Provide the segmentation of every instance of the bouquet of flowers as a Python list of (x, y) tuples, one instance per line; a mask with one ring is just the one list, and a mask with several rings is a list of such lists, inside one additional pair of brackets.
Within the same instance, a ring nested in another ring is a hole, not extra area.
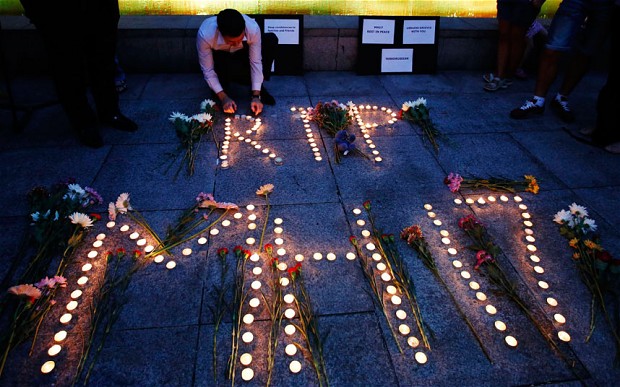
[[(177, 112), (173, 112), (168, 119), (173, 123), (177, 136), (181, 142), (179, 152), (184, 151), (182, 162), (187, 160), (187, 171), (190, 176), (193, 175), (195, 168), (195, 161), (199, 146), (203, 135), (212, 130), (214, 122), (215, 110), (215, 102), (211, 100), (204, 100), (201, 104), (200, 108), (201, 112), (197, 114), (190, 116)], [(178, 174), (183, 164), (181, 164), (175, 176)]]
[(524, 180), (513, 180), (493, 177), (487, 178), (474, 177), (464, 178), (460, 175), (456, 173), (451, 173), (444, 179), (444, 183), (448, 186), (451, 192), (456, 193), (462, 188), (471, 189), (470, 190), (484, 188), (492, 191), (516, 193), (517, 192), (530, 192), (536, 194), (538, 193), (540, 188), (537, 181), (536, 177), (532, 175), (524, 175)]
[(595, 328), (595, 319), (597, 310), (600, 309), (610, 327), (616, 346), (616, 365), (620, 360), (620, 333), (619, 322), (616, 313), (616, 322), (613, 321), (610, 311), (612, 305), (608, 305), (606, 298), (617, 301), (618, 295), (618, 286), (620, 274), (620, 258), (614, 257), (601, 246), (599, 237), (591, 236), (597, 229), (595, 221), (588, 217), (588, 210), (584, 207), (574, 203), (569, 206), (568, 211), (563, 209), (556, 213), (553, 220), (559, 225), (560, 234), (568, 240), (569, 245), (574, 251), (572, 257), (579, 271), (581, 279), (587, 287), (591, 294), (590, 325), (590, 331), (585, 341), (589, 340)]
[(34, 284), (23, 284), (10, 287), (6, 293), (18, 302), (14, 307), (13, 317), (7, 330), (3, 332), (0, 338), (0, 349), (1, 353), (0, 364), (0, 376), (1, 376), (10, 351), (33, 336), (32, 348), (34, 346), (38, 329), (42, 321), (55, 303), (54, 297), (57, 291), (61, 287), (66, 287), (66, 279), (61, 276), (55, 276), (51, 278), (46, 277)]
[(437, 140), (445, 136), (438, 130), (430, 117), (430, 112), (425, 98), (421, 97), (414, 101), (407, 101), (402, 104), (402, 107), (398, 114), (398, 118), (408, 120), (419, 126), (420, 126), (424, 135), (434, 148), (435, 152), (439, 151)]

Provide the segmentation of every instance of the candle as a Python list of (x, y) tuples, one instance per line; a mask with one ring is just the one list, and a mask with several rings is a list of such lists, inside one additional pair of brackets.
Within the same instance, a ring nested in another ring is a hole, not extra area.
[(391, 295), (392, 295), (396, 294), (397, 290), (395, 286), (391, 285), (390, 285), (386, 287), (386, 292)]
[(323, 257), (321, 253), (317, 252), (313, 254), (313, 258), (318, 261), (319, 259), (320, 261)]
[(139, 233), (137, 232), (133, 232), (130, 236), (129, 235), (130, 239), (134, 240), (138, 238), (139, 237)]
[(332, 261), (336, 260), (336, 255), (334, 253), (330, 252), (331, 253), (328, 253), (326, 257), (328, 261)]
[(276, 238), (274, 241), (275, 244), (278, 245), (282, 245), (284, 242), (282, 238)]
[(369, 230), (362, 230), (362, 233), (361, 231), (362, 236), (367, 237), (369, 237), (371, 234)]
[(144, 249), (145, 252), (149, 253), (153, 251), (154, 250), (154, 246), (150, 245), (147, 245)]
[(494, 324), (495, 328), (500, 331), (505, 331), (507, 328), (506, 324), (503, 322), (499, 320), (496, 320)]
[(258, 226), (254, 223), (249, 223), (247, 226), (249, 230), (255, 230), (257, 227)]
[(484, 198), (480, 197), (477, 201), (480, 205), (482, 205), (486, 204), (486, 200), (485, 202)]
[(243, 322), (248, 325), (253, 323), (254, 319), (254, 318), (253, 314), (248, 314), (250, 313), (243, 315)]
[(253, 211), (255, 208), (256, 207), (252, 204), (248, 204), (246, 207), (247, 210), (249, 211)]
[(367, 250), (372, 251), (374, 251), (376, 247), (374, 244), (375, 243), (370, 242), (366, 244), (366, 246)]
[(524, 204), (519, 204), (519, 209), (524, 210), (526, 210), (528, 207)]
[(531, 235), (527, 235), (526, 238), (527, 241), (532, 243), (535, 242), (535, 238), (532, 236)]
[(419, 346), (419, 341), (416, 337), (412, 336), (410, 336), (407, 340), (408, 345), (413, 348), (415, 348)]
[(291, 308), (289, 308), (285, 310), (284, 314), (286, 318), (291, 319), (295, 317), (295, 310)]
[(216, 228), (212, 228), (210, 231), (210, 235), (214, 236), (219, 234), (219, 230)]
[(471, 274), (467, 271), (461, 271), (460, 276), (461, 274), (462, 278), (466, 279), (470, 279), (471, 278)]
[(381, 279), (385, 282), (389, 282), (391, 279), (391, 275), (389, 273), (385, 272), (381, 274)]
[(164, 258), (163, 255), (158, 255), (154, 257), (154, 261), (155, 263), (159, 263), (163, 262)]
[(517, 195), (518, 196), (514, 196), (514, 201), (518, 203), (522, 202), (522, 198), (521, 197)]
[(93, 247), (97, 248), (102, 246), (103, 242), (100, 240), (98, 240), (93, 243)]
[(493, 196), (489, 196), (488, 195), (487, 200), (492, 203), (496, 202), (496, 198)]
[(48, 350), (48, 355), (51, 356), (55, 356), (60, 352), (62, 347), (60, 345), (56, 344), (53, 344)]
[(457, 254), (457, 250), (454, 248), (450, 248), (449, 247), (448, 252), (451, 255), (455, 255)]
[(251, 332), (245, 332), (245, 333), (241, 335), (241, 341), (242, 339), (244, 343), (248, 344), (254, 341), (254, 334)]
[(391, 295), (391, 300), (392, 304), (396, 305), (400, 305), (402, 303), (402, 299), (398, 296), (397, 295), (393, 295), (392, 297)]
[(523, 214), (522, 212), (522, 217), (525, 219), (530, 219), (531, 217), (529, 213), (528, 212), (524, 212)]
[(539, 287), (543, 289), (548, 289), (549, 287), (548, 283), (544, 281), (539, 281), (538, 284)]
[(295, 256), (295, 260), (298, 262), (302, 262), (304, 260), (304, 256), (301, 254), (296, 254)]
[(221, 222), (222, 226), (226, 227), (230, 226), (231, 223), (230, 220), (225, 220)]
[(355, 260), (356, 256), (355, 253), (351, 252), (349, 252), (346, 254), (346, 258), (349, 260)]
[(274, 233), (277, 234), (282, 234), (283, 230), (282, 227), (275, 227), (274, 229)]
[(447, 245), (451, 243), (450, 239), (446, 237), (444, 237), (441, 239), (442, 243)]
[(454, 260), (452, 263), (455, 268), (461, 268), (462, 266), (462, 262), (458, 260)]
[(254, 275), (260, 275), (262, 272), (262, 268), (258, 267), (254, 267), (252, 271)]
[(529, 244), (525, 247), (530, 251), (533, 252), (537, 251), (537, 250), (536, 246)]
[(404, 324), (400, 324), (398, 328), (399, 332), (404, 336), (408, 335), (410, 332), (410, 328), (408, 325)]
[(509, 200), (508, 197), (504, 196), (506, 195), (502, 195), (501, 194), (500, 199), (502, 202), (507, 202)]
[(142, 246), (146, 245), (147, 242), (146, 239), (142, 238), (143, 239), (139, 239), (136, 243), (138, 246)]
[(289, 304), (295, 301), (295, 296), (292, 294), (286, 294), (283, 298), (284, 302)]
[(295, 111), (297, 110), (296, 107), (295, 108), (294, 106), (289, 109), (294, 112)]
[(81, 269), (83, 271), (90, 271), (92, 268), (92, 264), (88, 263), (86, 264), (84, 264)]
[(202, 245), (206, 244), (207, 240), (207, 238), (203, 237), (202, 237), (198, 239), (198, 244)]
[(506, 344), (511, 347), (516, 347), (518, 343), (516, 339), (512, 336), (508, 335), (510, 336), (506, 336), (505, 339)]
[(439, 220), (437, 219), (432, 222), (437, 226), (441, 226), (442, 224), (443, 223)]
[(375, 161), (377, 162), (381, 162), (382, 160), (382, 158), (380, 157), (375, 157)]
[(52, 371), (55, 367), (55, 362), (53, 361), (46, 361), (41, 367), (41, 372), (44, 374), (46, 374)]
[(362, 219), (358, 219), (356, 222), (358, 226), (363, 226), (365, 225), (365, 221)]
[(546, 300), (546, 301), (549, 305), (554, 307), (558, 305), (558, 303), (556, 299), (551, 297), (548, 297)]
[(73, 316), (69, 313), (66, 313), (62, 315), (59, 320), (60, 322), (61, 323), (66, 325), (67, 324), (71, 321), (72, 317)]
[(473, 290), (478, 290), (480, 289), (480, 285), (476, 282), (475, 281), (471, 281), (469, 284), (469, 287)]
[(455, 200), (454, 198), (454, 203), (458, 205), (462, 204), (462, 200), (457, 198)]
[(254, 262), (258, 262), (260, 258), (260, 257), (257, 253), (253, 253), (250, 257), (250, 260)]
[(414, 357), (415, 357), (415, 360), (420, 364), (425, 364), (427, 361), (428, 360), (426, 355), (422, 352), (417, 352)]
[(239, 212), (236, 213), (232, 216), (236, 219), (241, 219), (243, 215)]
[(128, 225), (124, 225), (120, 227), (120, 231), (125, 232), (129, 230), (129, 226)]
[(554, 320), (560, 324), (564, 324), (566, 321), (565, 317), (561, 314), (557, 313), (558, 314), (554, 314)]
[(382, 258), (380, 254), (378, 253), (373, 253), (372, 255), (372, 259), (376, 261), (380, 261)]
[(61, 330), (54, 335), (54, 341), (59, 342), (61, 342), (65, 340), (67, 336), (67, 332), (65, 330)]
[(297, 352), (297, 347), (293, 344), (288, 344), (285, 348), (285, 353), (290, 356), (294, 356)]
[(434, 212), (430, 211), (426, 214), (431, 218), (435, 218), (436, 216), (436, 214)]
[(491, 315), (495, 315), (497, 313), (497, 309), (492, 305), (488, 304), (490, 305), (486, 305), (485, 309), (487, 313)]
[(69, 311), (72, 311), (76, 309), (78, 305), (78, 302), (74, 300), (72, 301), (71, 301), (66, 305), (66, 309)]
[(474, 200), (470, 198), (466, 198), (466, 200), (465, 200), (467, 204), (473, 204), (474, 202)]
[(530, 257), (530, 261), (531, 260), (536, 263), (540, 262), (540, 258), (539, 257), (535, 255), (531, 255)]
[(376, 267), (379, 271), (383, 271), (386, 270), (387, 266), (382, 262), (379, 262)]
[(241, 376), (244, 381), (249, 381), (253, 379), (254, 373), (252, 369), (250, 368), (244, 368), (242, 371)]
[(280, 285), (284, 287), (289, 285), (289, 279), (285, 277), (281, 278), (280, 279)]
[(252, 245), (256, 242), (254, 238), (250, 237), (246, 239), (246, 244), (251, 245)]
[(487, 299), (486, 295), (482, 292), (476, 292), (476, 298), (481, 301), (485, 301)]
[(84, 276), (83, 276), (79, 278), (77, 282), (79, 286), (80, 285), (82, 286), (85, 285), (88, 281), (88, 277)]
[(109, 221), (109, 223), (108, 221), (106, 225), (107, 227), (108, 228), (113, 228), (115, 226), (115, 222), (113, 221)]
[(89, 257), (87, 258), (95, 258), (98, 254), (97, 252), (93, 250), (94, 251), (90, 251), (87, 256)]
[(260, 289), (262, 284), (261, 283), (260, 281), (256, 280), (251, 283), (251, 288), (255, 290), (256, 290)]
[(274, 220), (274, 224), (279, 225), (283, 223), (283, 219), (281, 218), (275, 218)]
[(446, 230), (441, 230), (440, 232), (440, 236), (441, 235), (445, 237), (449, 236), (449, 232)]
[(567, 332), (563, 331), (559, 331), (558, 334), (558, 338), (563, 341), (565, 342), (569, 342), (571, 339), (570, 335)]
[(284, 330), (287, 335), (293, 335), (296, 331), (295, 325), (289, 324), (285, 326)]
[(255, 297), (255, 298), (250, 299), (249, 304), (250, 307), (255, 308), (259, 306), (260, 304), (260, 299), (259, 299)]
[(166, 264), (166, 268), (169, 270), (171, 270), (175, 268), (176, 266), (176, 262), (174, 261), (170, 261)]
[(530, 228), (525, 228), (524, 231), (526, 235), (533, 235), (533, 230), (529, 229)]
[(296, 360), (295, 360), (291, 362), (289, 366), (290, 371), (295, 374), (300, 372), (302, 367), (300, 362)]
[(252, 355), (248, 353), (245, 353), (240, 356), (240, 363), (245, 366), (249, 365), (252, 361)]
[(532, 227), (533, 225), (533, 223), (531, 221), (527, 220), (522, 223), (527, 227)]
[(184, 248), (182, 251), (182, 253), (184, 256), (188, 256), (192, 254), (192, 249), (190, 248)]
[(286, 263), (282, 262), (280, 262), (277, 266), (277, 268), (281, 271), (285, 271), (287, 268), (288, 267)]
[(78, 289), (78, 290), (73, 291), (70, 296), (71, 296), (72, 299), (76, 299), (80, 297), (81, 297), (82, 293), (82, 291)]
[(396, 317), (401, 320), (405, 320), (407, 316), (407, 314), (404, 310), (400, 309), (395, 312)]
[(537, 273), (540, 274), (544, 273), (544, 269), (540, 266), (534, 266), (533, 270)]

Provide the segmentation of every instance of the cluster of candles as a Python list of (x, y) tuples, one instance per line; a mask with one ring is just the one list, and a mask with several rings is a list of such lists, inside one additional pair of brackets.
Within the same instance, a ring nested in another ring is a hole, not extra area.
[(311, 129), (310, 121), (307, 116), (307, 110), (302, 107), (298, 107), (298, 108), (294, 106), (290, 108), (291, 112), (299, 111), (300, 117), (302, 120), (306, 134), (308, 144), (311, 150), (316, 161), (322, 161), (323, 159), (320, 150), (319, 145), (317, 145), (312, 128)]
[[(413, 348), (417, 348), (420, 344), (419, 339), (410, 334), (412, 329), (405, 322), (408, 316), (406, 311), (399, 308), (403, 300), (397, 287), (391, 283), (393, 278), (385, 263), (382, 256), (377, 250), (376, 245), (368, 239), (371, 235), (370, 230), (362, 229), (361, 232), (365, 242), (364, 248), (369, 252), (375, 265), (375, 268), (380, 275), (381, 280), (388, 284), (385, 288), (386, 295), (390, 300), (393, 306), (398, 309), (395, 312), (395, 316), (399, 323), (398, 330), (401, 335), (407, 338), (408, 345)], [(427, 355), (421, 351), (416, 351), (414, 358), (420, 364), (425, 364), (428, 360)], [(352, 213), (358, 218), (362, 214), (362, 210), (358, 208), (353, 208)], [(357, 218), (356, 224), (361, 228), (366, 225), (366, 220)], [(355, 259), (355, 253), (348, 253), (347, 258), (351, 260)], [(389, 318), (386, 314), (386, 318)]]
[(393, 124), (396, 120), (397, 113), (392, 112), (392, 110), (385, 107), (381, 107), (368, 105), (364, 106), (363, 104), (358, 106), (354, 104), (351, 108), (351, 114), (354, 116), (361, 131), (365, 142), (371, 150), (375, 162), (380, 162), (383, 160), (378, 151), (369, 133), (369, 130), (378, 126), (377, 122), (371, 123), (365, 123), (361, 117), (361, 113), (364, 111), (373, 112), (381, 111), (389, 115), (388, 124)]
[[(472, 274), (467, 270), (463, 270), (463, 263), (457, 258), (458, 250), (451, 246), (452, 242), (449, 237), (450, 235), (449, 231), (442, 228), (439, 232), (442, 244), (447, 247), (447, 253), (452, 259), (452, 265), (455, 269), (460, 271), (460, 275), (463, 280), (468, 281), (468, 287), (475, 292), (475, 298), (482, 303), (488, 301), (488, 297), (481, 289), (480, 284), (472, 279)], [(439, 227), (443, 224), (437, 217), (436, 213), (432, 211), (433, 209), (432, 204), (424, 204), (424, 208), (427, 212), (427, 216), (432, 219), (434, 224)], [(503, 333), (507, 331), (508, 327), (504, 322), (498, 319), (494, 321), (494, 328)], [(506, 335), (504, 338), (505, 343), (510, 347), (515, 348), (518, 344), (517, 339), (511, 335)], [(498, 312), (496, 307), (489, 303), (485, 307), (485, 311), (491, 316), (495, 316)], [(458, 198), (453, 201), (457, 206), (464, 202)], [(497, 200), (492, 196), (488, 197), (489, 202), (494, 202)], [(469, 205), (474, 203), (473, 199), (468, 198), (466, 201)], [(482, 205), (487, 202), (481, 197), (478, 203)], [(508, 198), (502, 195), (501, 202), (507, 202)]]

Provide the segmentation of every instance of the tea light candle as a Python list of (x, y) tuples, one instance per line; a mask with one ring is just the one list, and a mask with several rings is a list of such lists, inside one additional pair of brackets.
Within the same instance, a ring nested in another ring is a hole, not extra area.
[(250, 237), (246, 239), (246, 244), (251, 245), (252, 245), (256, 242), (254, 238)]
[(93, 250), (88, 253), (87, 257), (92, 259), (96, 257), (97, 257), (98, 253), (98, 252)]
[(517, 195), (518, 196), (514, 196), (514, 201), (518, 203), (522, 202), (522, 198), (521, 197)]
[(373, 253), (372, 255), (372, 259), (375, 261), (380, 261), (382, 258), (380, 254), (378, 253)]
[(124, 225), (120, 227), (120, 231), (125, 232), (129, 230), (129, 226), (128, 225)]
[(248, 220), (253, 221), (255, 221), (257, 218), (256, 214), (251, 214), (248, 216)]
[(467, 271), (461, 271), (460, 276), (461, 274), (461, 277), (465, 279), (469, 279), (471, 278), (471, 274)]
[(274, 241), (275, 244), (278, 245), (282, 245), (284, 242), (282, 238), (276, 238)]
[(254, 319), (254, 318), (253, 314), (248, 314), (250, 313), (246, 314), (245, 314), (242, 319), (244, 323), (249, 325), (253, 323)]
[(525, 219), (531, 219), (531, 215), (527, 212), (523, 212), (525, 213), (522, 213), (522, 217)]
[(544, 269), (540, 266), (534, 266), (533, 270), (537, 273), (540, 274), (544, 273)]
[(397, 290), (395, 286), (391, 285), (390, 285), (386, 287), (386, 292), (391, 295), (392, 295), (396, 294)]
[(511, 347), (516, 347), (518, 344), (517, 339), (512, 336), (508, 335), (510, 336), (506, 336), (505, 339), (506, 344)]
[(440, 236), (441, 234), (444, 238), (445, 237), (449, 236), (449, 232), (446, 230), (440, 230)]
[(452, 263), (455, 268), (457, 268), (457, 269), (462, 267), (463, 266), (461, 261), (457, 260), (454, 260)]
[(281, 227), (275, 227), (274, 229), (274, 233), (277, 234), (282, 234), (283, 232), (283, 228)]
[(554, 319), (557, 323), (562, 324), (566, 323), (566, 318), (561, 314), (558, 313), (553, 315)]
[(419, 341), (416, 337), (412, 336), (410, 336), (407, 340), (408, 345), (413, 348), (417, 348), (419, 345)]
[(174, 261), (170, 261), (166, 264), (166, 268), (169, 270), (171, 270), (175, 268), (176, 266), (176, 262)]
[(546, 300), (546, 301), (549, 305), (554, 307), (558, 305), (558, 303), (556, 299), (551, 297), (548, 297)]
[(252, 360), (252, 355), (248, 353), (245, 353), (240, 356), (240, 363), (245, 366), (251, 364)]
[(485, 309), (487, 313), (491, 315), (495, 315), (497, 313), (497, 309), (492, 305), (488, 304), (490, 305), (486, 305)]
[(385, 272), (381, 274), (381, 279), (385, 282), (389, 282), (391, 279), (391, 275), (389, 273)]
[(66, 305), (66, 309), (69, 311), (72, 311), (76, 309), (78, 305), (78, 302), (74, 300), (72, 301), (71, 301)]
[(392, 304), (396, 305), (400, 305), (402, 303), (402, 299), (398, 296), (397, 295), (393, 295), (391, 298), (391, 300)]
[(154, 257), (154, 261), (155, 263), (159, 263), (163, 262), (164, 258), (163, 255), (158, 255)]
[(530, 228), (525, 228), (524, 231), (525, 234), (528, 235), (533, 235), (533, 230), (529, 229)]
[(488, 196), (487, 199), (490, 203), (494, 203), (496, 202), (496, 198), (493, 196)]
[(323, 255), (321, 253), (317, 252), (313, 254), (313, 258), (318, 261), (319, 259), (320, 261), (323, 257)]
[(293, 344), (288, 344), (285, 348), (285, 353), (290, 356), (294, 356), (297, 352), (297, 347)]
[(83, 271), (90, 271), (92, 268), (92, 264), (88, 263), (87, 263), (83, 265), (81, 269)]
[(260, 305), (260, 301), (257, 297), (250, 299), (249, 304), (250, 307), (255, 308), (259, 306)]
[(424, 206), (423, 206), (425, 210), (429, 211), (433, 209), (433, 208), (431, 204), (424, 204)]
[(59, 320), (61, 324), (67, 324), (71, 321), (72, 317), (73, 316), (69, 313), (66, 313), (62, 315)]
[(289, 304), (294, 302), (295, 300), (295, 296), (292, 294), (286, 294), (283, 298), (284, 302)]
[(362, 230), (362, 233), (361, 231), (362, 236), (367, 237), (369, 237), (371, 234), (369, 230)]
[(527, 227), (532, 227), (533, 225), (534, 224), (530, 221), (527, 220), (522, 223)]
[(134, 240), (138, 238), (139, 237), (139, 233), (137, 232), (133, 232), (130, 236), (129, 235), (130, 239)]
[(190, 248), (184, 248), (182, 251), (182, 253), (184, 256), (188, 256), (192, 254), (192, 249)]
[(152, 252), (154, 250), (154, 246), (150, 245), (147, 245), (144, 249), (145, 252), (148, 253)]
[(223, 227), (227, 227), (230, 226), (231, 223), (230, 220), (226, 219), (227, 220), (222, 221), (222, 223), (221, 223)]
[(505, 323), (499, 320), (496, 320), (494, 324), (495, 328), (500, 331), (505, 331), (507, 328)]
[(294, 106), (289, 109), (293, 112), (297, 110), (296, 107), (294, 107)]
[(565, 342), (569, 342), (571, 339), (570, 335), (567, 332), (563, 331), (559, 331), (558, 334), (558, 338), (563, 341)]
[(55, 367), (55, 362), (53, 361), (46, 361), (41, 367), (41, 373), (46, 374), (50, 373)]
[(474, 202), (474, 200), (470, 198), (466, 198), (466, 200), (465, 200), (467, 204), (473, 204)]
[(548, 289), (549, 287), (548, 283), (544, 281), (540, 281), (539, 280), (538, 285), (541, 289)]
[(450, 239), (446, 237), (444, 237), (441, 239), (442, 243), (447, 245), (451, 243)]
[(284, 314), (287, 319), (291, 319), (295, 317), (295, 310), (291, 308), (289, 308), (285, 310)]
[(281, 271), (285, 271), (287, 268), (288, 267), (286, 263), (282, 262), (280, 262), (277, 266), (277, 268)]
[(415, 357), (415, 360), (420, 364), (425, 364), (427, 361), (428, 360), (426, 355), (422, 352), (417, 352), (414, 357)]
[(401, 320), (405, 320), (407, 316), (407, 314), (404, 310), (400, 309), (395, 312), (396, 317)]
[(249, 223), (247, 226), (249, 230), (255, 230), (257, 227), (258, 226), (254, 223)]
[(304, 256), (301, 254), (296, 254), (294, 260), (295, 258), (295, 261), (299, 262), (303, 262), (304, 260)]
[(252, 255), (251, 253), (250, 260), (253, 262), (257, 262), (260, 260), (260, 256), (257, 253), (253, 253)]
[(113, 228), (115, 226), (115, 222), (114, 221), (110, 221), (106, 223), (107, 228)]
[(500, 198), (501, 201), (504, 202), (508, 202), (509, 198), (504, 195), (501, 195)]
[(529, 243), (526, 247), (528, 251), (534, 252), (538, 250), (537, 249), (536, 246), (530, 244)]
[(56, 344), (53, 344), (48, 350), (48, 355), (51, 356), (55, 356), (59, 353), (60, 353), (62, 347), (60, 345)]
[(283, 219), (281, 218), (275, 218), (274, 220), (274, 224), (279, 225), (283, 223)]
[(61, 330), (54, 335), (54, 341), (59, 342), (61, 342), (65, 340), (67, 336), (67, 332), (65, 330)]
[(289, 279), (285, 277), (281, 278), (280, 279), (280, 285), (284, 287), (288, 286), (289, 284)]
[(210, 231), (210, 235), (214, 236), (219, 234), (219, 230), (216, 228), (212, 228)]
[(482, 205), (486, 204), (486, 200), (485, 202), (484, 198), (480, 197), (477, 201), (480, 205)]
[(411, 331), (409, 326), (405, 324), (400, 324), (398, 328), (399, 332), (404, 336), (408, 335), (410, 332)]
[(296, 373), (295, 374), (300, 372), (302, 367), (300, 362), (296, 360), (293, 360), (289, 365), (289, 369), (292, 373)]
[(243, 215), (239, 212), (238, 212), (234, 214), (233, 217), (233, 218), (237, 219), (241, 219)]
[(478, 290), (480, 289), (480, 285), (476, 282), (475, 281), (471, 281), (469, 284), (469, 287), (473, 290)]
[(455, 255), (457, 254), (457, 250), (454, 248), (450, 248), (449, 247), (448, 252), (451, 255)]
[(349, 260), (355, 260), (356, 256), (355, 253), (351, 252), (349, 252), (346, 254), (346, 258)]
[(289, 324), (285, 326), (284, 330), (287, 335), (293, 335), (296, 331), (295, 325)]
[(363, 226), (367, 223), (362, 219), (358, 219), (356, 222), (357, 225), (359, 226)]
[(254, 341), (254, 334), (251, 332), (245, 332), (245, 333), (241, 335), (241, 341), (242, 339), (244, 343), (248, 344)]
[(260, 281), (256, 280), (251, 283), (251, 288), (255, 290), (256, 290), (260, 289), (262, 285)]
[(535, 255), (531, 255), (530, 258), (530, 260), (536, 263), (540, 262), (540, 258), (539, 257)]
[(434, 212), (430, 211), (427, 213), (428, 217), (433, 218), (437, 217), (436, 216), (436, 214)]
[(135, 243), (139, 246), (143, 246), (146, 245), (147, 242), (146, 239), (142, 238), (144, 239), (140, 239)]
[(519, 209), (524, 210), (526, 210), (528, 207), (524, 204), (519, 204)]
[(250, 368), (244, 368), (242, 371), (241, 376), (244, 381), (248, 381), (252, 380), (254, 375), (254, 371)]
[(377, 162), (381, 162), (382, 160), (382, 158), (380, 157), (375, 157), (375, 161)]
[(78, 290), (73, 291), (70, 295), (72, 299), (77, 299), (82, 296), (82, 291), (78, 289)]
[(252, 269), (253, 274), (256, 275), (260, 275), (262, 272), (262, 268), (258, 267), (256, 267)]
[(481, 301), (485, 301), (487, 298), (487, 297), (484, 293), (480, 292), (476, 292), (476, 298)]
[(375, 243), (370, 242), (366, 244), (366, 249), (370, 251), (374, 251), (376, 247), (374, 244)]
[(531, 235), (527, 235), (525, 239), (527, 239), (525, 240), (531, 243), (535, 242), (535, 238), (532, 236)]
[(199, 238), (197, 242), (198, 242), (198, 244), (202, 245), (206, 244), (207, 240), (208, 239), (204, 237), (200, 237), (202, 238)]
[(376, 267), (378, 269), (376, 270), (382, 271), (386, 270), (387, 266), (382, 262), (379, 262)]
[(326, 257), (328, 261), (332, 261), (336, 260), (336, 255), (333, 253), (331, 252), (327, 254)]
[(98, 240), (94, 242), (92, 246), (96, 248), (101, 247), (103, 243), (101, 240)]
[(454, 203), (458, 205), (462, 204), (462, 200), (458, 198), (455, 198), (454, 201)]
[(437, 226), (441, 226), (442, 224), (443, 223), (439, 220), (437, 219), (432, 222)]
[(88, 277), (84, 276), (83, 276), (79, 278), (77, 282), (79, 286), (80, 285), (82, 286), (85, 285), (88, 281)]

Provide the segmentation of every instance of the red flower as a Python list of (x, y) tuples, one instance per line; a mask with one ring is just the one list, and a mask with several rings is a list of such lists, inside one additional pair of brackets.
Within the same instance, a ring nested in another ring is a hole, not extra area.
[(301, 276), (301, 263), (297, 263), (296, 265), (290, 268), (287, 269), (288, 273), (292, 280), (295, 280), (300, 274)]
[(116, 254), (118, 257), (122, 257), (126, 254), (126, 250), (125, 249), (121, 247), (116, 250)]
[(357, 246), (357, 240), (355, 236), (350, 236), (349, 239), (350, 243), (355, 246)]
[(476, 263), (474, 267), (476, 271), (483, 263), (488, 262), (493, 262), (493, 257), (484, 250), (481, 250), (477, 252), (476, 257)]
[(141, 256), (142, 252), (141, 251), (136, 249), (136, 250), (133, 251), (133, 258), (136, 259)]
[(111, 251), (106, 251), (103, 256), (104, 256), (104, 260), (105, 258), (106, 260), (110, 258), (113, 254)]
[(473, 230), (477, 226), (482, 224), (475, 216), (470, 214), (464, 217), (459, 220), (458, 225), (461, 229), (466, 230)]
[(273, 257), (271, 261), (271, 265), (272, 265), (274, 269), (278, 269), (277, 268), (279, 264), (279, 259), (277, 257)]
[(363, 203), (363, 207), (368, 211), (372, 210), (371, 209), (371, 204), (370, 200), (368, 200)]
[(100, 221), (102, 218), (100, 214), (96, 213), (92, 213), (88, 215), (93, 219), (97, 221)]
[(229, 251), (228, 250), (226, 247), (222, 247), (217, 250), (217, 255), (221, 257), (223, 259), (225, 258)]
[(252, 252), (248, 250), (243, 250), (243, 255), (244, 259), (248, 260), (247, 259), (252, 255)]
[(273, 246), (270, 244), (266, 244), (264, 247), (265, 251), (267, 252), (269, 256), (272, 256), (273, 252)]
[(403, 113), (404, 113), (402, 109), (397, 113), (397, 118), (400, 120), (402, 120)]

